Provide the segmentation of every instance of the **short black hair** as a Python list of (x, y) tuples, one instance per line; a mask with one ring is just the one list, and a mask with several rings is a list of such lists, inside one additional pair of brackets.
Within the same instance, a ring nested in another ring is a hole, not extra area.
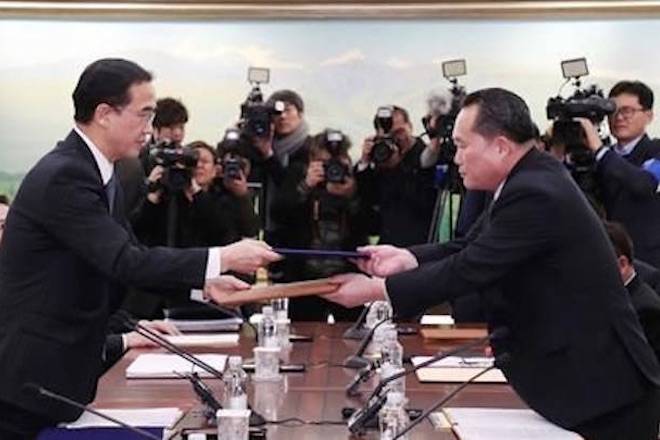
[(628, 94), (636, 96), (642, 108), (646, 110), (651, 110), (654, 102), (654, 95), (652, 90), (647, 85), (640, 81), (634, 81), (624, 80), (615, 84), (609, 93), (609, 97), (613, 98), (622, 94)]
[(403, 118), (405, 123), (410, 124), (411, 124), (409, 113), (405, 108), (395, 105), (393, 105), (392, 108), (393, 112), (397, 112), (401, 114)]
[(634, 256), (634, 250), (632, 240), (624, 227), (619, 223), (605, 221), (604, 225), (610, 240), (614, 248), (617, 257), (622, 256), (626, 256), (631, 264)]
[(123, 59), (100, 59), (87, 66), (81, 75), (72, 96), (74, 105), (74, 120), (81, 123), (90, 122), (98, 105), (105, 103), (114, 107), (120, 107), (130, 103), (129, 89), (132, 85), (152, 81), (153, 75), (134, 62)]
[(156, 128), (170, 127), (179, 124), (184, 124), (188, 122), (188, 112), (185, 106), (180, 101), (173, 98), (168, 97), (157, 100), (153, 125)]
[[(330, 129), (325, 129), (325, 130), (313, 136), (311, 140), (309, 153), (310, 157), (316, 154), (321, 151), (328, 151), (327, 144), (327, 136)], [(342, 134), (342, 141), (338, 146), (338, 150), (334, 153), (338, 156), (344, 156), (350, 158), (348, 152), (352, 145), (350, 138), (346, 134)]]
[(9, 198), (8, 196), (4, 194), (0, 194), (0, 204), (9, 205)]
[(521, 144), (535, 138), (535, 130), (528, 106), (521, 97), (510, 91), (499, 88), (487, 88), (470, 93), (465, 99), (463, 106), (464, 108), (474, 105), (478, 106), (478, 113), (474, 123), (473, 130), (486, 138), (491, 138), (502, 135), (515, 142)]
[(218, 155), (215, 149), (211, 146), (205, 142), (201, 140), (197, 140), (190, 143), (185, 147), (195, 150), (200, 149), (204, 149), (211, 153), (214, 162), (217, 162)]
[(303, 100), (300, 95), (296, 92), (288, 89), (280, 90), (275, 92), (268, 98), (267, 103), (269, 105), (273, 105), (277, 101), (283, 101), (284, 103), (288, 103), (296, 107), (299, 113), (304, 113), (304, 104)]

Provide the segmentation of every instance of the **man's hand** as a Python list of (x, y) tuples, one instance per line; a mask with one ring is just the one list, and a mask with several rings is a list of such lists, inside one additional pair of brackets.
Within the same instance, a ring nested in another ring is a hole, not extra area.
[(319, 161), (312, 161), (307, 168), (305, 182), (308, 188), (314, 188), (320, 183), (324, 181), (325, 177), (325, 171), (323, 166), (323, 162)]
[(255, 137), (253, 141), (255, 147), (260, 153), (264, 159), (270, 158), (274, 153), (273, 148), (273, 144), (274, 126), (275, 125), (271, 124), (270, 136), (265, 138), (263, 137)]
[(574, 118), (574, 120), (580, 123), (584, 132), (586, 136), (586, 146), (592, 151), (596, 151), (602, 146), (602, 142), (598, 134), (598, 132), (594, 124), (589, 119), (583, 118)]
[(358, 252), (368, 255), (369, 259), (359, 259), (355, 261), (360, 270), (374, 276), (385, 277), (417, 268), (419, 265), (415, 256), (407, 249), (399, 248), (389, 245), (381, 245), (377, 246), (367, 246), (358, 248)]
[(213, 279), (207, 280), (204, 289), (205, 296), (215, 302), (220, 303), (230, 298), (234, 294), (239, 291), (249, 289), (251, 285), (233, 276), (224, 275)]
[(275, 253), (269, 245), (261, 241), (250, 239), (243, 239), (243, 240), (221, 248), (221, 268), (223, 272), (232, 271), (245, 274), (252, 274), (259, 268), (264, 267), (273, 262), (278, 261), (283, 258), (279, 254)]
[(249, 190), (247, 184), (247, 180), (242, 170), (240, 172), (240, 177), (237, 179), (231, 178), (227, 178), (223, 179), (223, 184), (227, 190), (233, 194), (238, 197), (243, 197), (247, 195)]
[(371, 153), (373, 149), (374, 143), (374, 136), (368, 136), (364, 141), (362, 147), (362, 152), (360, 162), (364, 164), (369, 164), (371, 160)]
[[(161, 180), (163, 176), (165, 171), (164, 167), (158, 165), (153, 168), (148, 177), (149, 186), (153, 186)], [(152, 204), (156, 205), (161, 202), (162, 190), (158, 190), (147, 193), (147, 198)]]
[(362, 274), (356, 274), (344, 274), (335, 276), (330, 279), (330, 282), (340, 284), (339, 289), (334, 293), (322, 296), (326, 299), (350, 308), (374, 301), (385, 300), (385, 281), (381, 278), (372, 278)]
[(326, 185), (326, 189), (328, 193), (334, 195), (347, 198), (351, 198), (355, 193), (357, 188), (355, 180), (353, 177), (347, 176), (344, 182), (338, 182), (334, 183), (328, 182)]
[[(138, 323), (152, 331), (161, 335), (179, 335), (181, 334), (177, 328), (171, 323), (163, 321), (146, 321), (142, 320)], [(135, 331), (125, 334), (125, 341), (126, 345), (123, 349), (140, 348), (151, 348), (158, 347), (159, 345)]]

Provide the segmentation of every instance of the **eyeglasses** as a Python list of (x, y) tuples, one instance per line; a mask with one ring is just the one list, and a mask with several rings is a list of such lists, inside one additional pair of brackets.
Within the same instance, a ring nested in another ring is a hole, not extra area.
[(617, 116), (621, 116), (625, 119), (630, 119), (638, 112), (642, 112), (647, 110), (643, 108), (625, 107), (620, 107), (622, 108), (618, 108), (613, 114), (613, 117), (616, 118)]
[(118, 113), (125, 111), (130, 113), (140, 119), (142, 122), (152, 124), (155, 117), (155, 109), (145, 109), (137, 111), (126, 107), (116, 106), (112, 108), (114, 108)]

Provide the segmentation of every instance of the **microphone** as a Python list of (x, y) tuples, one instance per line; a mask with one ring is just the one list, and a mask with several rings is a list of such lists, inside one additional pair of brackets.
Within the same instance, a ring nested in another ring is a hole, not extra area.
[(491, 334), (459, 346), (449, 351), (441, 353), (431, 358), (408, 370), (405, 370), (381, 380), (367, 400), (366, 406), (356, 411), (349, 420), (348, 424), (349, 430), (354, 433), (363, 431), (369, 419), (368, 415), (374, 416), (385, 403), (385, 395), (380, 394), (386, 385), (394, 381), (444, 358), (464, 352), (481, 345), (494, 339), (500, 339), (504, 337), (508, 334), (508, 328), (500, 327), (492, 332)]
[[(222, 373), (210, 365), (193, 355), (168, 341), (159, 334), (144, 326), (132, 318), (125, 317), (126, 324), (132, 327), (140, 334), (165, 349), (187, 360), (210, 374), (216, 378), (222, 380)], [(250, 426), (261, 426), (266, 424), (265, 418), (255, 411), (248, 405), (248, 407), (251, 411), (250, 418)]]
[(510, 356), (508, 353), (504, 353), (497, 357), (492, 365), (484, 369), (471, 377), (446, 396), (435, 403), (421, 414), (418, 418), (413, 421), (404, 429), (395, 436), (392, 440), (397, 440), (409, 432), (424, 420), (432, 413), (445, 404), (465, 388), (477, 379), (488, 372), (496, 368), (499, 368), (510, 360)]
[(121, 421), (71, 399), (56, 393), (34, 383), (26, 383), (22, 385), (25, 391), (49, 398), (90, 413), (124, 428), (142, 437), (154, 440), (162, 440), (161, 438), (145, 430), (131, 426)]
[(379, 366), (379, 362), (372, 362), (367, 366), (362, 368), (354, 378), (350, 384), (346, 388), (346, 395), (350, 397), (356, 397), (359, 393), (356, 389), (362, 384), (369, 380), (370, 378), (376, 371)]
[(218, 410), (222, 408), (222, 405), (218, 402), (210, 388), (200, 379), (197, 373), (180, 374), (176, 373), (179, 377), (184, 378), (190, 381), (193, 387), (193, 390), (205, 407), (204, 413), (209, 420), (214, 419)]
[(372, 303), (365, 307), (364, 307), (362, 312), (359, 316), (355, 323), (344, 332), (343, 337), (345, 339), (354, 339), (359, 340), (365, 337), (368, 332), (368, 329), (364, 327), (364, 323), (366, 320), (367, 315), (373, 303)]
[(375, 332), (378, 327), (391, 319), (389, 316), (376, 323), (375, 325), (367, 334), (362, 340), (360, 345), (354, 355), (352, 355), (345, 359), (343, 365), (345, 368), (358, 369), (363, 368), (371, 364), (371, 362), (363, 357), (365, 351), (368, 345), (374, 336)]

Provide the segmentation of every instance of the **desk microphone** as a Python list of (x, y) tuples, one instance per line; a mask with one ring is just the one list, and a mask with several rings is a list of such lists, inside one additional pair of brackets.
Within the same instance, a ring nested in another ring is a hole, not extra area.
[(351, 382), (346, 388), (346, 395), (350, 397), (356, 397), (359, 393), (357, 390), (359, 386), (363, 383), (367, 382), (376, 372), (379, 366), (379, 362), (373, 362), (359, 370), (357, 374)]
[(377, 415), (378, 411), (384, 405), (386, 398), (385, 394), (381, 395), (381, 391), (392, 381), (399, 379), (433, 363), (447, 357), (462, 353), (469, 350), (484, 344), (494, 339), (500, 339), (504, 337), (508, 334), (508, 329), (502, 327), (495, 330), (489, 335), (459, 346), (451, 350), (437, 354), (429, 359), (410, 369), (402, 371), (381, 380), (369, 397), (365, 406), (352, 414), (348, 422), (348, 428), (353, 434), (365, 431), (365, 426), (374, 415)]
[(142, 429), (131, 426), (121, 421), (71, 399), (42, 387), (40, 385), (33, 383), (25, 383), (22, 388), (27, 392), (28, 392), (51, 399), (90, 413), (124, 428), (142, 437), (154, 440), (162, 440), (162, 438)]
[(359, 346), (354, 355), (352, 355), (345, 359), (343, 365), (345, 368), (358, 369), (363, 368), (371, 364), (371, 362), (363, 357), (365, 351), (368, 345), (371, 341), (374, 335), (377, 328), (386, 322), (391, 320), (391, 318), (387, 317), (376, 323), (372, 329), (365, 336), (362, 340)]
[[(183, 358), (207, 372), (216, 378), (222, 380), (222, 373), (210, 365), (183, 349), (170, 342), (157, 333), (133, 319), (125, 317), (125, 322), (139, 334), (152, 341), (161, 347)], [(248, 407), (251, 411), (250, 416), (250, 426), (261, 426), (266, 424), (265, 419), (258, 413), (248, 405)]]
[(362, 312), (359, 316), (357, 320), (344, 332), (343, 337), (345, 339), (352, 339), (359, 340), (363, 339), (368, 332), (368, 329), (364, 325), (369, 311), (373, 303), (372, 303), (364, 307)]
[(405, 428), (395, 436), (392, 440), (397, 440), (409, 432), (424, 420), (432, 413), (445, 404), (465, 388), (477, 379), (488, 372), (496, 368), (499, 368), (510, 360), (510, 356), (508, 353), (504, 353), (497, 357), (492, 365), (482, 370), (468, 379), (446, 396), (435, 403), (421, 414), (417, 419), (413, 421)]

